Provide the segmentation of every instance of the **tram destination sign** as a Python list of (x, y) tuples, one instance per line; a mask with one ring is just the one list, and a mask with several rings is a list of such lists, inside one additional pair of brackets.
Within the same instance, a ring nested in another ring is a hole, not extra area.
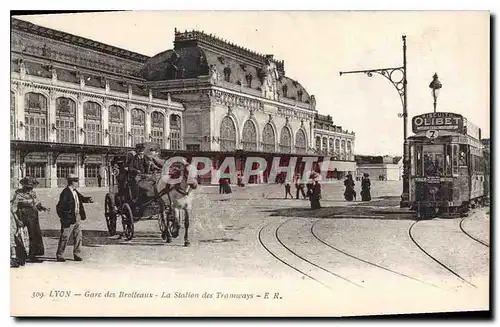
[(464, 119), (462, 115), (457, 114), (453, 113), (441, 112), (434, 113), (429, 113), (420, 115), (413, 117), (412, 122), (412, 131), (415, 133), (424, 132), (430, 130), (445, 130), (454, 132), (463, 133), (464, 127)]

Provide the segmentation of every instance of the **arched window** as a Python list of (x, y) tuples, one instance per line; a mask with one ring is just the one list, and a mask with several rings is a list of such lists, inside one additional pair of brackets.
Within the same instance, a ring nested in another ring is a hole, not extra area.
[(234, 151), (236, 147), (236, 128), (234, 123), (231, 118), (226, 116), (223, 119), (220, 126), (220, 151)]
[(296, 153), (305, 154), (307, 150), (307, 146), (306, 135), (303, 129), (299, 129), (296, 134), (295, 145)]
[(282, 128), (280, 136), (280, 152), (285, 153), (291, 153), (291, 134), (289, 128), (285, 126), (285, 127)]
[(181, 118), (179, 115), (173, 114), (171, 115), (170, 116), (170, 149), (179, 150), (181, 149)]
[(243, 129), (242, 136), (243, 149), (249, 151), (256, 151), (257, 149), (257, 134), (255, 125), (253, 121), (249, 120), (247, 120), (244, 125)]
[(345, 140), (342, 140), (341, 143), (341, 159), (344, 160), (346, 159), (346, 147)]
[(125, 124), (124, 109), (120, 107), (112, 104), (109, 108), (108, 118), (109, 130), (109, 145), (114, 146), (125, 146)]
[(347, 142), (347, 158), (345, 159), (350, 160), (352, 159), (352, 151), (351, 142), (349, 139)]
[(283, 85), (282, 90), (283, 96), (286, 97), (287, 97), (287, 93), (288, 89), (287, 85)]
[(151, 141), (156, 143), (160, 145), (161, 148), (164, 148), (164, 116), (161, 112), (155, 111), (151, 113)]
[(328, 151), (328, 139), (327, 137), (323, 137), (322, 140), (322, 149), (324, 153), (327, 153)]
[(74, 100), (67, 98), (61, 97), (56, 99), (56, 125), (57, 129), (56, 138), (56, 142), (61, 143), (76, 143), (76, 104)]
[(11, 95), (10, 112), (10, 135), (11, 139), (15, 139), (15, 132), (16, 132), (15, 128), (16, 124), (15, 105), (15, 93), (11, 91)]
[(334, 143), (334, 139), (333, 138), (329, 138), (328, 142), (329, 148), (329, 155), (334, 155), (335, 153)]
[(276, 142), (274, 129), (270, 123), (267, 123), (264, 128), (263, 131), (262, 137), (263, 151), (266, 152), (275, 152), (275, 144)]
[(315, 146), (317, 151), (321, 151), (321, 137), (319, 136), (317, 136), (315, 140)]
[(335, 141), (335, 151), (338, 159), (339, 158), (341, 157), (340, 150), (340, 141), (341, 140), (337, 139)]
[(302, 90), (298, 90), (297, 93), (297, 100), (302, 102), (303, 93)]
[(85, 135), (85, 144), (100, 145), (102, 144), (101, 106), (95, 102), (88, 101), (83, 104), (84, 123)]
[(47, 141), (47, 98), (41, 94), (37, 93), (27, 93), (25, 97), (25, 140), (30, 141)]
[(145, 113), (143, 110), (137, 109), (132, 109), (131, 112), (131, 126), (132, 142), (132, 146), (134, 146), (139, 143), (144, 143), (145, 141)]

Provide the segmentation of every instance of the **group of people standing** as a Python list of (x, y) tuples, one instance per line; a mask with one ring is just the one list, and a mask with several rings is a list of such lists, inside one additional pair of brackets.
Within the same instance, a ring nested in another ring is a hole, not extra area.
[[(38, 213), (42, 211), (48, 212), (50, 210), (41, 204), (34, 189), (38, 183), (35, 178), (27, 176), (20, 181), (22, 188), (16, 190), (12, 199), (10, 207), (11, 211), (11, 219), (10, 242), (11, 255), (10, 264), (11, 268), (17, 268), (25, 265), (27, 261), (35, 263), (44, 261), (39, 257), (45, 256), (45, 251)], [(85, 210), (82, 203), (93, 203), (92, 197), (85, 197), (76, 190), (79, 183), (79, 177), (71, 173), (67, 178), (68, 184), (66, 188), (61, 192), (57, 206), (57, 214), (59, 217), (61, 225), (61, 231), (56, 256), (57, 262), (64, 262), (64, 251), (71, 236), (74, 240), (74, 246), (73, 253), (75, 261), (82, 261), (80, 253), (80, 248), (82, 244), (82, 231), (80, 226), (80, 222), (86, 219)]]
[[(296, 190), (296, 194), (295, 199), (299, 199), (299, 194), (305, 199), (309, 199), (311, 203), (311, 209), (317, 209), (321, 208), (320, 202), (321, 196), (321, 185), (319, 182), (319, 175), (316, 173), (312, 173), (307, 183), (304, 183), (301, 179), (300, 175), (297, 175), (294, 180)], [(287, 199), (289, 194), (291, 199), (295, 198), (291, 193), (291, 184), (289, 181), (285, 181), (285, 199)], [(306, 191), (303, 190), (306, 189)]]
[[(317, 209), (321, 208), (320, 202), (321, 198), (321, 185), (319, 182), (319, 176), (317, 173), (313, 173), (310, 177), (309, 181), (305, 184), (300, 178), (300, 176), (296, 176), (294, 183), (295, 183), (296, 193), (295, 199), (299, 199), (299, 194), (305, 199), (309, 199), (311, 203), (311, 209)], [(344, 182), (345, 189), (344, 194), (345, 201), (355, 201), (357, 193), (354, 188), (355, 183), (351, 174), (348, 174)], [(362, 201), (371, 201), (371, 183), (369, 178), (369, 174), (365, 173), (362, 178), (361, 185), (362, 189), (361, 194)], [(291, 183), (287, 181), (285, 183), (285, 200), (289, 195), (292, 200), (294, 197), (291, 192)], [(303, 190), (306, 189), (306, 192)]]
[[(345, 188), (344, 197), (346, 201), (356, 201), (356, 196), (357, 194), (354, 188), (355, 183), (351, 174), (347, 174), (344, 184)], [(371, 193), (370, 189), (371, 187), (371, 183), (369, 178), (369, 174), (364, 173), (361, 181), (361, 195), (362, 201), (371, 201)]]

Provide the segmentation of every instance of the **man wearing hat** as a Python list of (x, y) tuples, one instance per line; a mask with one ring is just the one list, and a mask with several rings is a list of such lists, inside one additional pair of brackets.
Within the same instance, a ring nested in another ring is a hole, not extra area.
[(133, 200), (137, 199), (138, 195), (138, 178), (140, 178), (142, 174), (148, 174), (150, 166), (150, 161), (148, 157), (144, 155), (145, 147), (144, 143), (138, 143), (135, 150), (136, 154), (132, 157), (128, 159), (128, 179), (130, 188), (132, 195)]
[(67, 176), (68, 186), (61, 192), (59, 201), (57, 205), (57, 213), (61, 222), (61, 232), (56, 257), (58, 262), (65, 262), (64, 253), (70, 236), (74, 236), (74, 248), (73, 253), (75, 261), (82, 261), (80, 254), (80, 248), (82, 244), (82, 231), (80, 225), (80, 221), (85, 220), (86, 216), (83, 203), (93, 203), (92, 197), (86, 197), (79, 193), (77, 189), (79, 182), (79, 178), (74, 173)]

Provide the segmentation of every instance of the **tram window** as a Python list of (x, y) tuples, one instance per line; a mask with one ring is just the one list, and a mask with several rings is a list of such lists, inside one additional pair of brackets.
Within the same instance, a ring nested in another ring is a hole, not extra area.
[(453, 175), (458, 175), (459, 150), (459, 148), (458, 144), (454, 144), (452, 145), (453, 149), (453, 153), (452, 157), (453, 161)]
[(424, 155), (424, 174), (427, 176), (440, 176), (445, 174), (445, 165), (444, 150), (444, 146), (440, 145), (425, 145), (423, 149)]
[(452, 145), (447, 145), (446, 147), (446, 151), (445, 170), (445, 175), (451, 175), (452, 171), (452, 162), (451, 157), (452, 159)]
[(420, 146), (415, 146), (414, 148), (415, 152), (416, 153), (412, 154), (412, 159), (414, 162), (414, 164), (412, 166), (414, 170), (413, 175), (418, 176), (422, 176), (422, 147)]
[(459, 150), (458, 163), (460, 167), (465, 166), (467, 166), (468, 161), (467, 158), (467, 145), (462, 144), (459, 146)]

